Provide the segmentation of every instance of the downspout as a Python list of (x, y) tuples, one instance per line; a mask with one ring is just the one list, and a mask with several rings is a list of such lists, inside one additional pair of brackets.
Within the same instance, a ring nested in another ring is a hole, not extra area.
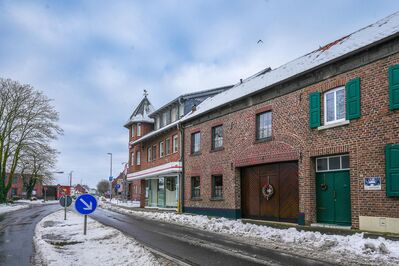
[(183, 213), (184, 211), (184, 147), (184, 128), (182, 124), (178, 123), (178, 125), (177, 125), (180, 131), (180, 160), (182, 167), (182, 171), (179, 176), (180, 178), (180, 186), (179, 184), (180, 192), (180, 196), (179, 213)]

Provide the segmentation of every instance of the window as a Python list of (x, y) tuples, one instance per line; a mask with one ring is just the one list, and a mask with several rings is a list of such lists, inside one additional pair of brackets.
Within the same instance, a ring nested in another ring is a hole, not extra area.
[(173, 153), (179, 152), (178, 151), (178, 135), (174, 135), (173, 138)]
[(166, 124), (164, 125), (167, 125), (171, 123), (171, 111), (169, 110), (165, 112), (166, 116)]
[(137, 136), (141, 136), (141, 123), (138, 123), (137, 126)]
[(150, 162), (152, 158), (152, 149), (150, 146), (147, 150), (147, 161)]
[(191, 134), (191, 152), (192, 154), (200, 152), (200, 132), (196, 132), (196, 133)]
[(165, 141), (165, 154), (168, 155), (170, 154), (170, 138), (167, 138)]
[(173, 122), (177, 120), (178, 119), (177, 114), (177, 107), (173, 107), (171, 111), (171, 122)]
[(212, 198), (223, 198), (223, 176), (221, 175), (214, 175), (216, 176), (212, 176)]
[(340, 155), (336, 156), (332, 156), (319, 158), (316, 159), (316, 172), (323, 172), (330, 171), (345, 170), (349, 169), (349, 155)]
[(329, 91), (324, 94), (324, 118), (325, 124), (329, 124), (338, 122), (343, 121), (345, 121), (346, 117), (345, 102), (345, 87), (339, 87), (339, 88)]
[(160, 159), (161, 158), (164, 156), (164, 143), (162, 140), (159, 144)]
[(266, 112), (264, 112), (256, 115), (256, 138), (259, 140), (270, 138), (272, 135), (272, 112), (270, 111)]
[(155, 120), (155, 129), (159, 129), (160, 127), (160, 121), (159, 117), (156, 117)]
[(191, 184), (192, 190), (191, 197), (194, 198), (199, 198), (200, 196), (200, 177), (198, 176), (194, 176), (196, 177), (191, 177)]
[(141, 164), (140, 151), (137, 151), (136, 154), (136, 165), (140, 165)]
[(223, 127), (221, 124), (220, 126), (216, 126), (212, 128), (212, 149), (218, 149), (223, 147)]
[(133, 167), (134, 163), (134, 152), (132, 152), (131, 155), (131, 164)]
[(156, 160), (157, 149), (155, 144), (154, 146), (153, 144), (152, 149), (152, 159), (153, 161)]
[(166, 125), (167, 125), (167, 116), (165, 111), (163, 114), (162, 112), (162, 116), (161, 127), (162, 127)]
[(134, 129), (134, 125), (132, 125), (131, 128), (131, 137), (133, 138), (135, 133)]

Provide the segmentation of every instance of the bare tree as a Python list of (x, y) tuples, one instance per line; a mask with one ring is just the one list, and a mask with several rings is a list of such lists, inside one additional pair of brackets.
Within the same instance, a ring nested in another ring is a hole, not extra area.
[(97, 192), (101, 195), (105, 195), (103, 194), (109, 191), (109, 183), (108, 181), (104, 179), (105, 180), (101, 180), (97, 185)]
[(20, 161), (20, 172), (23, 180), (23, 184), (26, 191), (26, 195), (27, 199), (30, 199), (34, 188), (37, 183), (43, 183), (41, 184), (50, 183), (53, 179), (53, 175), (52, 170), (55, 166), (56, 162), (57, 151), (49, 146), (47, 145), (37, 145), (32, 147), (27, 147), (23, 150), (22, 155)]
[(29, 147), (37, 147), (41, 145), (47, 145), (59, 135), (63, 132), (58, 125), (58, 115), (51, 103), (51, 100), (46, 97), (43, 93), (36, 90), (31, 85), (22, 85), (18, 82), (7, 79), (0, 79), (0, 203), (5, 202), (12, 183), (12, 178), (16, 170), (24, 151)]

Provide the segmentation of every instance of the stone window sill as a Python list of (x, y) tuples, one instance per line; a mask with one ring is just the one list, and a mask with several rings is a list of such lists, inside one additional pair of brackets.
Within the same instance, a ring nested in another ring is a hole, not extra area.
[(210, 198), (210, 201), (224, 201), (224, 198), (222, 197), (214, 197)]
[(351, 122), (348, 120), (344, 120), (346, 121), (343, 121), (335, 123), (322, 126), (321, 126), (316, 129), (320, 130), (323, 130), (332, 128), (342, 126), (347, 125)]
[(264, 143), (264, 142), (268, 142), (273, 140), (273, 139), (272, 135), (271, 137), (269, 137), (261, 139), (256, 139), (253, 144)]
[(194, 201), (202, 201), (202, 198), (200, 197), (194, 197), (196, 198), (192, 198), (189, 200)]
[(224, 147), (220, 147), (222, 148), (218, 148), (212, 149), (210, 150), (211, 154), (213, 152), (223, 151), (224, 149)]

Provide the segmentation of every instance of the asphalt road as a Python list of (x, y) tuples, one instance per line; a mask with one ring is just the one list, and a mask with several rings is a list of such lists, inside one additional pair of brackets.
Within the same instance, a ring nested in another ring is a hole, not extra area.
[(115, 228), (134, 238), (139, 242), (155, 250), (173, 258), (179, 263), (185, 263), (191, 265), (299, 265), (325, 265), (325, 263), (301, 257), (286, 254), (275, 250), (263, 248), (238, 242), (232, 238), (218, 234), (203, 231), (171, 224), (118, 213), (98, 208), (90, 217), (104, 224)]
[(0, 265), (15, 266), (13, 265), (20, 266), (30, 265), (33, 252), (33, 238), (35, 226), (42, 218), (62, 207), (57, 204), (52, 204), (50, 205), (33, 205), (29, 208), (7, 213), (0, 215)]

